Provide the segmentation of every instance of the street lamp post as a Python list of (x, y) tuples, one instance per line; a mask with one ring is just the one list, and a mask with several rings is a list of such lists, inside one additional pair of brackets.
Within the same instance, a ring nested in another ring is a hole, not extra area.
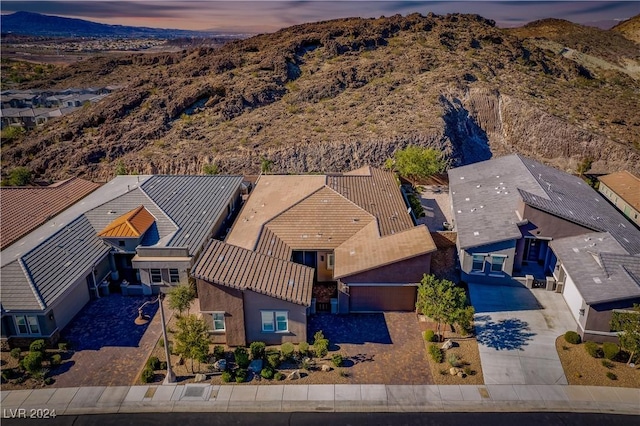
[(135, 324), (140, 325), (147, 324), (150, 320), (149, 318), (143, 315), (143, 307), (149, 304), (159, 303), (162, 331), (163, 335), (165, 352), (167, 363), (167, 374), (162, 384), (168, 384), (175, 383), (176, 379), (175, 375), (172, 370), (170, 357), (169, 344), (166, 328), (165, 318), (162, 300), (163, 298), (163, 293), (160, 293), (157, 299), (152, 301), (148, 301), (142, 304), (138, 309), (138, 317), (134, 320)]

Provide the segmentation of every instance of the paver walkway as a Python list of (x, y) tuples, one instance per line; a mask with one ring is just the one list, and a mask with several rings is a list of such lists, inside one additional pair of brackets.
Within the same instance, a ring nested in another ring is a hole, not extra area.
[(567, 307), (562, 295), (542, 289), (530, 290), (524, 287), (469, 284), (470, 299), (475, 309), (476, 332), (484, 376), (485, 384), (525, 384), (530, 385), (553, 384), (568, 384), (555, 347), (555, 339), (567, 331), (576, 329), (576, 324)]
[(388, 312), (376, 314), (359, 314), (341, 315), (321, 314), (308, 317), (309, 337), (312, 341), (315, 332), (321, 329), (332, 345), (331, 350), (338, 350), (349, 358), (345, 364), (350, 375), (352, 383), (420, 384), (433, 384), (418, 320), (414, 312)]
[(153, 315), (153, 319), (149, 324), (142, 326), (135, 325), (134, 321), (138, 313), (138, 307), (151, 298), (135, 297), (126, 297), (119, 294), (113, 294), (90, 302), (64, 331), (62, 339), (70, 342), (73, 352), (70, 360), (65, 362), (51, 373), (55, 380), (53, 387), (92, 386), (109, 386), (132, 385), (150, 352), (161, 334), (160, 315), (156, 314), (157, 304), (147, 305), (144, 309), (145, 315)]

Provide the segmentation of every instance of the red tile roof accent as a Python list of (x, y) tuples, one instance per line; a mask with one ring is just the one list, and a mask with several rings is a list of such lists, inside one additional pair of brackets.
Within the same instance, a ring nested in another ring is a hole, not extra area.
[(0, 194), (0, 249), (4, 249), (16, 241), (66, 209), (99, 187), (99, 184), (78, 178), (73, 178), (45, 187), (0, 187)]

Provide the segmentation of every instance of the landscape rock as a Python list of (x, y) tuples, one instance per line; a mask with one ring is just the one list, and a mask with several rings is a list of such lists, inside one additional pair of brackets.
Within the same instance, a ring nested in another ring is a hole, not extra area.
[(207, 380), (207, 376), (204, 374), (199, 373), (195, 375), (194, 382), (199, 383), (197, 382), (202, 382), (206, 380)]
[(296, 380), (301, 378), (299, 370), (294, 370), (294, 371), (290, 373), (287, 377), (287, 380)]
[(248, 370), (253, 372), (256, 373), (260, 373), (260, 372), (262, 369), (263, 365), (263, 361), (260, 359), (255, 359), (257, 360), (252, 360), (249, 365)]
[(446, 340), (442, 346), (442, 349), (445, 350), (451, 349), (453, 346), (453, 342), (449, 339), (447, 340)]
[(225, 371), (227, 367), (227, 363), (225, 359), (220, 359), (214, 363), (214, 368), (219, 371)]
[(458, 371), (457, 376), (461, 378), (462, 378), (466, 377), (465, 373), (462, 371)]
[(460, 370), (459, 369), (455, 367), (451, 367), (449, 371), (450, 375), (454, 376), (458, 374)]
[(330, 372), (332, 370), (331, 366), (327, 365), (328, 364), (323, 364), (321, 368), (321, 371), (326, 372)]

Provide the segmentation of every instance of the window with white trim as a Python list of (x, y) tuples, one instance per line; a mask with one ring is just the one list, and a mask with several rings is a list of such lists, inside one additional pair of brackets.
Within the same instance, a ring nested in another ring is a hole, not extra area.
[(261, 311), (262, 331), (265, 332), (288, 332), (288, 312), (284, 311)]
[(500, 256), (492, 255), (491, 258), (491, 267), (490, 271), (496, 273), (504, 272), (503, 271), (504, 265), (506, 258), (506, 256)]
[(33, 334), (40, 335), (40, 330), (37, 317), (35, 316), (23, 315), (15, 316), (16, 327), (19, 334)]
[(212, 312), (213, 322), (213, 331), (218, 332), (225, 331), (225, 323), (224, 312), (214, 312), (213, 314)]
[(482, 254), (476, 254), (472, 255), (473, 259), (472, 264), (472, 272), (483, 272), (484, 270), (484, 260), (485, 256)]
[(150, 269), (150, 278), (152, 283), (161, 283), (162, 281), (161, 270), (159, 269)]
[(327, 257), (327, 269), (329, 270), (333, 270), (334, 268), (334, 254), (328, 254)]
[(169, 275), (171, 284), (172, 283), (179, 283), (180, 281), (179, 270), (177, 269), (169, 269)]

